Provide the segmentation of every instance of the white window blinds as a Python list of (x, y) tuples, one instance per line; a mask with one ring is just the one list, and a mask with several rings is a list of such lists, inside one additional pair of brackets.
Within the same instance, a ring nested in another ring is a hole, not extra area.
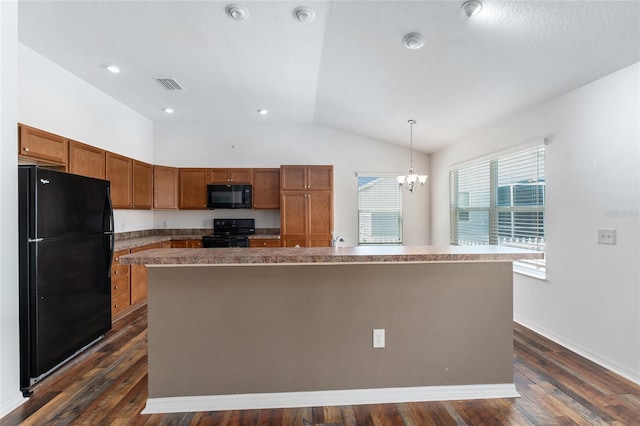
[[(457, 245), (499, 245), (545, 251), (545, 220), (545, 149), (543, 145), (534, 148), (465, 166), (450, 171), (450, 243)], [(544, 260), (515, 262), (514, 270), (539, 276), (544, 274)]]
[(358, 210), (359, 244), (394, 244), (398, 245), (402, 244), (402, 190), (394, 176), (358, 175)]

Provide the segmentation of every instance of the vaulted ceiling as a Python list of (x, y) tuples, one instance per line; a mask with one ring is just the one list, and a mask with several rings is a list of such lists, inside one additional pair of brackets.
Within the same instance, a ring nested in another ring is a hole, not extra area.
[[(333, 1), (298, 2), (278, 1), (237, 1), (248, 13), (244, 21), (233, 20), (224, 12), (230, 1), (19, 1), (19, 41), (153, 121), (204, 121), (232, 123), (317, 124), (400, 145), (408, 145), (408, 119), (418, 120), (414, 128), (414, 148), (431, 153), (478, 129), (517, 112), (567, 92), (640, 60), (640, 1), (540, 1), (484, 2), (481, 13), (469, 19), (460, 11), (461, 1)], [(412, 51), (403, 46), (403, 36), (412, 31), (424, 35), (424, 47)], [(294, 19), (293, 10), (302, 4), (312, 8), (316, 15), (314, 21), (304, 24)], [(172, 78), (183, 86), (185, 91), (165, 90), (153, 78)], [(110, 62), (122, 68), (119, 74), (110, 74), (103, 66)], [(264, 116), (255, 112), (262, 107), (270, 112)], [(166, 106), (175, 109), (170, 115), (162, 111)]]

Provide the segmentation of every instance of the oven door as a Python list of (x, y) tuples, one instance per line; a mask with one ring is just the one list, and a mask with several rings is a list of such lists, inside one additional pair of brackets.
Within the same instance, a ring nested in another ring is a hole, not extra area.
[(220, 237), (212, 236), (203, 236), (202, 242), (203, 248), (218, 248), (231, 247), (229, 239)]

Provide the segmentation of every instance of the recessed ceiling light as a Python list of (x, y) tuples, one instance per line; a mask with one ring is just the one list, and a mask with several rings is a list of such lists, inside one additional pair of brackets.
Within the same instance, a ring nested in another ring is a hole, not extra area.
[(462, 4), (461, 9), (465, 15), (469, 18), (478, 14), (482, 9), (482, 3), (478, 0), (468, 0)]
[(406, 48), (413, 50), (421, 48), (424, 44), (424, 40), (422, 35), (418, 33), (410, 33), (405, 35), (403, 39), (403, 43)]
[(268, 114), (268, 110), (264, 109), (258, 109), (257, 112), (261, 115), (266, 115)]
[(174, 109), (169, 107), (163, 109), (166, 113), (170, 114), (174, 113)]
[(315, 18), (315, 11), (307, 6), (301, 6), (294, 9), (293, 14), (296, 20), (302, 23), (308, 23), (312, 22)]
[(104, 67), (109, 71), (112, 73), (116, 74), (120, 72), (120, 68), (118, 65), (112, 64), (105, 64)]
[(239, 5), (235, 4), (230, 4), (226, 6), (225, 10), (228, 16), (235, 20), (240, 21), (246, 20), (248, 17), (248, 11)]

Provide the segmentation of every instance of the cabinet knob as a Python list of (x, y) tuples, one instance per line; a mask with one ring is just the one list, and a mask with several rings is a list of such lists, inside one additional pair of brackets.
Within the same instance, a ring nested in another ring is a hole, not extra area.
[(114, 308), (118, 308), (118, 305), (116, 304), (115, 303)]
[(116, 291), (118, 288), (117, 284), (114, 288)]
[(118, 271), (116, 269), (115, 274), (118, 274)]
[(22, 149), (26, 152), (29, 152), (29, 148), (26, 147)]

